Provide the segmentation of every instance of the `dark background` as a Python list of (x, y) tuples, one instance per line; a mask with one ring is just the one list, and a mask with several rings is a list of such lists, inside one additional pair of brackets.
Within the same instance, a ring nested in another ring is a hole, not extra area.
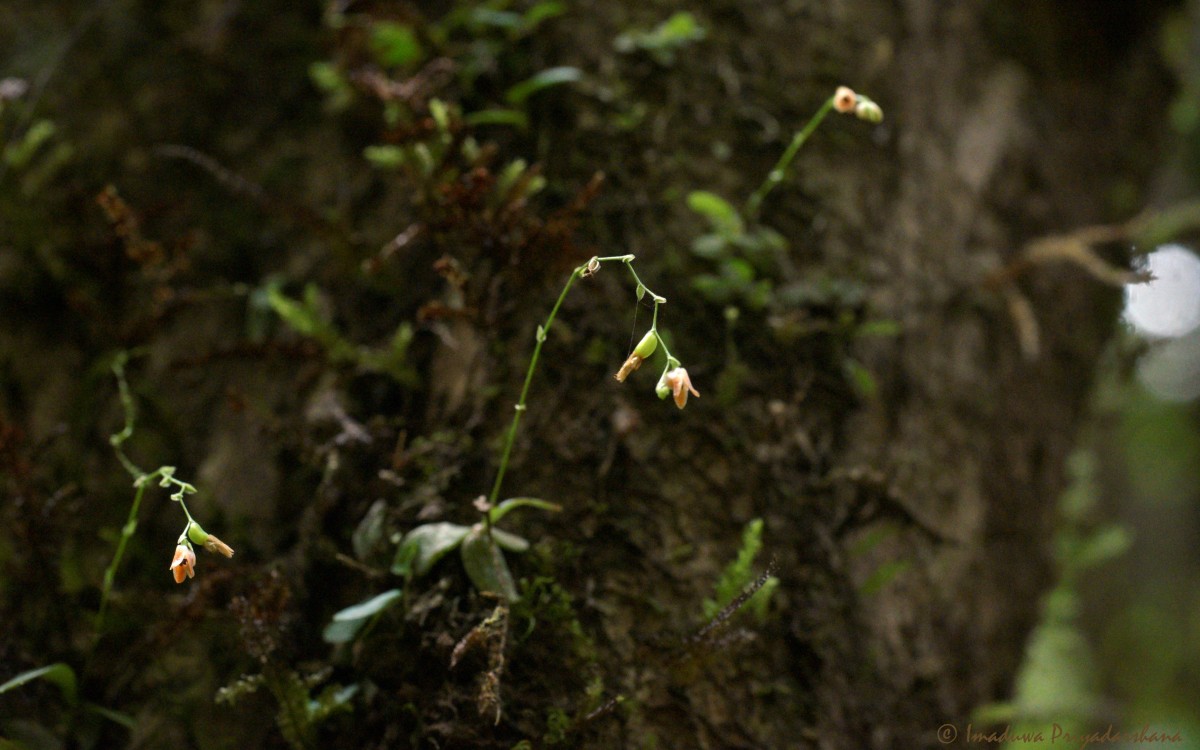
[[(1152, 728), (1198, 743), (1197, 401), (1158, 398), (1138, 381), (1139, 362), (1156, 350), (1121, 321), (1121, 272), (1151, 248), (1149, 226), (1194, 195), (1200, 106), (1197, 5), (1181, 2), (502, 2), (110, 2), (8, 2), (0, 10), (0, 77), (9, 77), (0, 118), (0, 680), (61, 662), (78, 690), (42, 678), (0, 693), (0, 745), (20, 747), (313, 747), (874, 748), (946, 746), (938, 727), (973, 730)], [(502, 525), (533, 542), (527, 553), (506, 555), (520, 594), (502, 625), (474, 629), (498, 611), (453, 554), (411, 580), (391, 572), (398, 539), (422, 523), (477, 523), (473, 499), (488, 492), (536, 334), (572, 269), (593, 257), (631, 253), (646, 285), (668, 299), (658, 322), (701, 394), (682, 411), (653, 397), (660, 359), (619, 385), (611, 377), (651, 319), (619, 262), (574, 285), (546, 341), (502, 496), (545, 498), (563, 511), (517, 510)], [(168, 464), (200, 490), (187, 504), (200, 523), (238, 550), (231, 561), (199, 551), (196, 578), (176, 587), (167, 568), (183, 519), (167, 490), (148, 488), (100, 624), (94, 615), (135, 490), (108, 442), (124, 420), (110, 363), (123, 351), (138, 424), (125, 450), (145, 470)], [(881, 125), (833, 115), (816, 132), (758, 214), (716, 224), (688, 206), (692, 191), (712, 191), (739, 211), (798, 130), (839, 84), (867, 93), (886, 113)], [(719, 584), (754, 519), (762, 519), (762, 552), (744, 558), (745, 581), (773, 571), (771, 599), (710, 623)], [(347, 645), (322, 638), (335, 612), (395, 588), (404, 595)], [(246, 675), (256, 691), (214, 700)], [(465, 636), (476, 648), (451, 670), (452, 652)], [(1190, 241), (1195, 221), (1154, 237)], [(1049, 236), (1058, 254), (1030, 261)]]

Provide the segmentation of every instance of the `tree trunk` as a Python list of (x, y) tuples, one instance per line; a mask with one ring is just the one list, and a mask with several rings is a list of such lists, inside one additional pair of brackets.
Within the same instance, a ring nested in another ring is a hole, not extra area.
[[(212, 708), (211, 692), (244, 672), (307, 675), (309, 663), (336, 664), (334, 682), (364, 685), (349, 713), (315, 730), (324, 747), (513, 747), (517, 742), (597, 748), (939, 748), (944, 724), (962, 732), (976, 707), (1008, 697), (1042, 598), (1054, 579), (1051, 539), (1065, 468), (1099, 358), (1116, 325), (1121, 291), (1086, 269), (1124, 261), (1122, 248), (1069, 240), (1075, 261), (1027, 262), (1029, 242), (1129, 216), (1156, 157), (1168, 87), (1153, 46), (1162, 3), (823, 2), (706, 1), (688, 7), (707, 34), (670, 52), (614, 51), (614, 38), (661, 23), (669, 9), (630, 1), (573, 5), (518, 47), (528, 74), (559, 65), (579, 68), (584, 80), (529, 98), (530, 135), (499, 134), (496, 169), (521, 156), (539, 163), (551, 189), (503, 223), (479, 224), (468, 171), (444, 196), (367, 174), (359, 152), (384, 138), (377, 112), (327, 116), (305, 78), (307, 64), (358, 32), (322, 30), (316, 9), (271, 2), (229, 13), (117, 3), (162, 38), (143, 54), (130, 27), (98, 26), (79, 44), (117, 78), (89, 111), (113, 111), (102, 131), (85, 112), (62, 114), (84, 147), (113, 139), (98, 182), (83, 168), (56, 214), (77, 233), (44, 252), (32, 218), (5, 240), (17, 259), (0, 265), (5, 310), (38, 309), (5, 325), (5, 419), (31, 442), (59, 440), (65, 467), (24, 484), (7, 518), (15, 529), (4, 620), (15, 624), (0, 650), (18, 664), (84, 660), (76, 638), (42, 632), (35, 620), (56, 604), (37, 591), (43, 556), (77, 555), (91, 582), (111, 557), (91, 527), (123, 524), (128, 487), (102, 436), (119, 427), (119, 409), (96, 403), (103, 377), (72, 383), (62, 363), (102, 366), (114, 348), (145, 347), (134, 371), (147, 462), (175, 463), (204, 490), (194, 510), (231, 526), (235, 568), (203, 558), (194, 597), (160, 603), (168, 579), (127, 561), (116, 579), (125, 625), (106, 635), (82, 682), (88, 699), (144, 718), (131, 744), (210, 743), (202, 723), (247, 746), (263, 742), (276, 709)], [(320, 634), (335, 611), (402, 583), (389, 572), (391, 545), (350, 562), (355, 531), (377, 499), (389, 534), (434, 521), (476, 522), (472, 499), (488, 493), (536, 335), (571, 270), (591, 257), (628, 254), (645, 284), (668, 299), (657, 322), (702, 395), (681, 411), (653, 396), (660, 359), (619, 384), (611, 377), (652, 314), (619, 262), (575, 283), (546, 339), (501, 496), (553, 500), (562, 512), (513, 514), (504, 526), (536, 542), (533, 550), (507, 559), (527, 596), (510, 608), (492, 697), (477, 680), (496, 663), (474, 655), (450, 670), (453, 646), (496, 611), (451, 558), (407, 585), (404, 602), (356, 644), (333, 653)], [(709, 226), (685, 201), (689, 190), (710, 190), (739, 207), (765, 177), (794, 134), (838, 85), (849, 85), (882, 105), (882, 125), (831, 114), (746, 229), (774, 228), (784, 246), (709, 257), (690, 248)], [(384, 341), (400, 322), (416, 326), (404, 373), (392, 378), (282, 330), (255, 340), (258, 309), (230, 290), (241, 282), (265, 291), (273, 273), (296, 288), (313, 279), (349, 341)], [(779, 577), (764, 620), (741, 611), (707, 628), (704, 601), (741, 547), (744, 527), (758, 517), (766, 530), (755, 570)], [(97, 241), (102, 216), (77, 209), (110, 180), (193, 265), (170, 273), (136, 257), (127, 231)], [(157, 551), (176, 519), (163, 497), (141, 519), (139, 543)], [(183, 93), (152, 74), (159, 59), (214, 76)], [(106, 502), (51, 509), (54, 486), (70, 480)], [(418, 25), (448, 12), (431, 3), (385, 11)], [(696, 278), (746, 270), (753, 283), (715, 288)], [(50, 327), (61, 332), (34, 357), (17, 354)], [(378, 246), (422, 221), (421, 233), (386, 254)], [(429, 96), (470, 98), (432, 73)], [(184, 671), (190, 692), (161, 691)], [(252, 659), (233, 650), (235, 620)], [(95, 607), (80, 583), (71, 606)], [(69, 531), (35, 534), (42, 517)]]

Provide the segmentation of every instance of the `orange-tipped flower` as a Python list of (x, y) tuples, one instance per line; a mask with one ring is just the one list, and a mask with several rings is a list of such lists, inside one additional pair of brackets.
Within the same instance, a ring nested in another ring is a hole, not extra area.
[(173, 560), (169, 569), (173, 571), (176, 584), (182, 583), (185, 577), (190, 578), (194, 577), (194, 568), (196, 560), (194, 552), (190, 545), (180, 544), (176, 547)]
[(676, 367), (665, 374), (663, 378), (664, 384), (671, 389), (676, 404), (679, 409), (683, 409), (686, 405), (689, 393), (699, 398), (701, 396), (693, 387), (686, 369), (682, 367)]
[(845, 86), (840, 86), (835, 92), (833, 106), (840, 113), (849, 113), (854, 111), (858, 102), (858, 96), (853, 90)]

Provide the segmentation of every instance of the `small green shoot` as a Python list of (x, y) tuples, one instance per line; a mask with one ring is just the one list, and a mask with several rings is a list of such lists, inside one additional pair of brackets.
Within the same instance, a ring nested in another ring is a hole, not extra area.
[[(735, 560), (726, 567), (718, 580), (714, 598), (703, 601), (703, 610), (706, 618), (714, 618), (741, 594), (743, 590), (755, 580), (756, 575), (752, 568), (754, 562), (762, 548), (763, 521), (760, 517), (749, 522), (743, 530), (742, 545)], [(757, 619), (761, 622), (765, 620), (771, 596), (780, 581), (771, 575), (747, 602)]]
[(676, 54), (685, 48), (704, 39), (707, 35), (707, 30), (701, 26), (693, 15), (685, 11), (678, 11), (650, 31), (636, 29), (624, 32), (614, 40), (614, 49), (622, 54), (637, 51), (647, 52), (657, 63), (667, 67), (674, 63)]

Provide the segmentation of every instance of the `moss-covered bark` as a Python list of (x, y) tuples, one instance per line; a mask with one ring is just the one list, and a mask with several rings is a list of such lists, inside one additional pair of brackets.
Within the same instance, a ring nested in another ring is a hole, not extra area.
[[(6, 535), (0, 542), (0, 677), (57, 660), (73, 665), (87, 701), (133, 716), (133, 730), (62, 704), (48, 685), (0, 695), (0, 735), (40, 748), (42, 731), (88, 746), (533, 747), (936, 747), (936, 729), (1006, 695), (1051, 575), (1049, 541), (1065, 463), (1099, 354), (1115, 324), (1119, 294), (1070, 265), (1037, 265), (1003, 288), (986, 281), (1034, 238), (1129, 216), (1139, 205), (1114, 204), (1153, 169), (1166, 88), (1152, 44), (1158, 3), (1094, 14), (1087, 3), (1032, 3), (1027, 24), (1005, 3), (697, 2), (687, 9), (705, 32), (668, 53), (613, 47), (620, 34), (653, 29), (677, 9), (642, 3), (576, 4), (522, 32), (502, 25), (538, 3), (452, 26), (456, 4), (18, 3), (0, 12), (13, 73), (48, 81), (5, 109), (2, 134), (13, 143), (40, 117), (74, 150), (39, 182), (35, 162), (0, 175), (0, 449)], [(618, 385), (636, 310), (633, 286), (617, 263), (576, 284), (549, 335), (502, 494), (550, 499), (563, 511), (514, 513), (504, 525), (536, 543), (508, 560), (524, 597), (506, 609), (477, 592), (453, 555), (410, 583), (389, 572), (397, 536), (424, 522), (476, 523), (539, 325), (571, 270), (593, 255), (627, 254), (666, 304), (658, 321), (703, 396), (680, 411), (654, 397), (655, 362)], [(140, 415), (129, 450), (142, 465), (172, 464), (202, 491), (188, 506), (239, 551), (232, 564), (202, 556), (195, 580), (176, 590), (166, 571), (180, 519), (164, 494), (148, 497), (98, 641), (90, 618), (132, 491), (106, 440), (122, 420), (107, 362), (125, 348)], [(707, 222), (686, 207), (689, 190), (709, 190), (739, 205), (760, 183), (797, 128), (842, 83), (870, 94), (886, 112), (881, 126), (839, 117), (819, 130), (749, 229), (774, 228), (762, 245), (694, 253)], [(744, 613), (703, 638), (704, 606), (753, 518), (764, 518), (764, 548), (780, 579), (764, 621)], [(405, 595), (353, 643), (334, 648), (321, 637), (334, 612), (394, 587)], [(366, 146), (442, 147), (427, 169), (373, 169)], [(506, 104), (511, 86), (556, 65), (579, 69), (581, 78)], [(359, 687), (318, 726), (304, 727), (302, 691), (333, 706), (331, 685)], [(301, 336), (276, 314), (312, 284), (311, 327)], [(467, 124), (469, 114), (504, 106), (521, 112), (528, 128)], [(503, 170), (517, 158), (540, 166), (506, 186)], [(245, 673), (258, 692), (213, 698)], [(451, 106), (443, 142), (430, 99)], [(418, 52), (406, 53), (394, 29), (412, 29)], [(411, 331), (402, 359), (383, 356)]]

